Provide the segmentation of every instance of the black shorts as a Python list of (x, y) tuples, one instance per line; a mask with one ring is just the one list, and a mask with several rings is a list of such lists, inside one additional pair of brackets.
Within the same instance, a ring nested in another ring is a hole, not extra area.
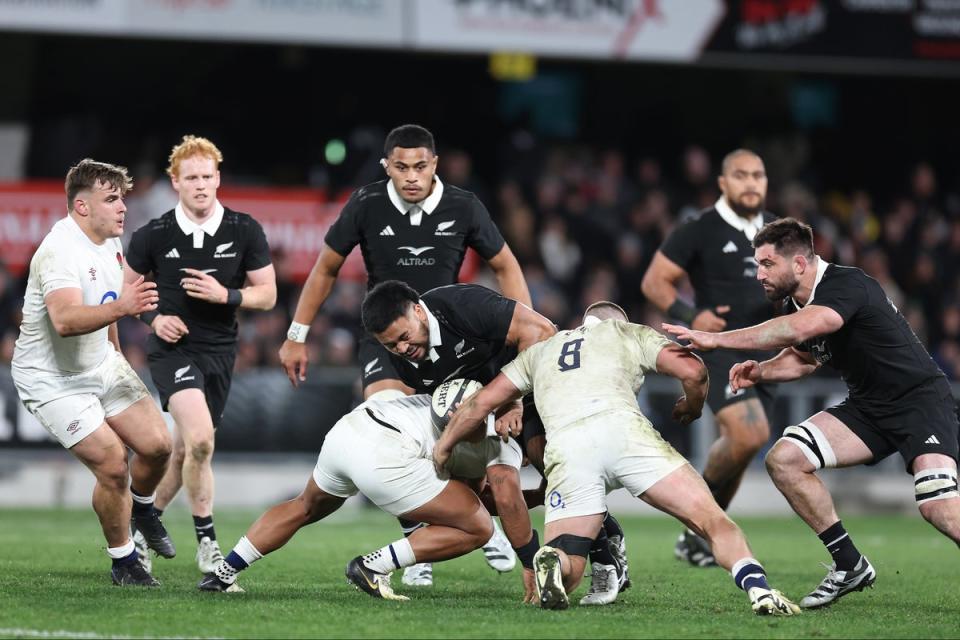
[(389, 351), (374, 338), (366, 334), (358, 341), (358, 358), (361, 368), (361, 382), (364, 389), (374, 383), (384, 380), (394, 380), (401, 381), (401, 377), (391, 362)]
[(757, 354), (723, 350), (700, 354), (708, 370), (710, 382), (707, 399), (707, 404), (713, 413), (717, 414), (721, 409), (745, 400), (755, 398), (759, 399), (769, 422), (772, 415), (776, 398), (778, 385), (773, 383), (764, 383), (733, 393), (729, 383), (729, 371), (735, 364), (751, 359), (761, 358), (766, 359), (770, 354)]
[(184, 389), (196, 388), (202, 391), (215, 428), (220, 425), (231, 384), (235, 358), (235, 352), (223, 353), (202, 353), (175, 348), (152, 349), (147, 359), (153, 381), (159, 392), (162, 409), (167, 412), (169, 399), (173, 394)]
[(906, 400), (894, 409), (883, 412), (869, 410), (848, 398), (838, 405), (825, 410), (842, 422), (867, 445), (874, 457), (870, 464), (875, 464), (898, 450), (903, 459), (907, 473), (913, 473), (911, 468), (913, 460), (919, 455), (931, 453), (944, 454), (957, 461), (960, 435), (956, 402), (952, 395), (949, 383), (944, 379), (939, 379), (912, 390)]

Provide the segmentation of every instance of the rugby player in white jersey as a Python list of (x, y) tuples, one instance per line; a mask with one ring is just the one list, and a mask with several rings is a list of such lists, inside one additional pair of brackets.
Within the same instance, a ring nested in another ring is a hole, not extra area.
[(756, 614), (792, 615), (800, 609), (767, 584), (763, 567), (753, 557), (742, 531), (718, 506), (705, 483), (685, 459), (668, 444), (640, 411), (635, 398), (647, 372), (655, 371), (679, 379), (684, 393), (674, 407), (673, 418), (686, 425), (700, 416), (708, 387), (707, 371), (700, 358), (646, 326), (629, 323), (623, 310), (611, 302), (599, 302), (588, 307), (582, 327), (562, 332), (521, 352), (496, 378), (459, 408), (434, 448), (434, 461), (439, 469), (447, 463), (455, 443), (475, 435), (487, 413), (532, 391), (546, 431), (545, 469), (547, 482), (544, 546), (535, 554), (534, 567), (539, 602), (542, 608), (566, 609), (569, 595), (580, 582), (591, 543), (601, 527), (607, 492), (622, 487), (651, 505), (675, 517), (708, 540), (719, 564), (732, 573), (736, 584), (747, 593)]
[[(159, 555), (174, 557), (174, 546), (153, 508), (153, 494), (165, 471), (172, 447), (166, 426), (146, 387), (120, 352), (116, 323), (121, 318), (157, 308), (156, 285), (141, 278), (123, 288), (123, 257), (120, 239), (126, 208), (122, 199), (132, 185), (125, 168), (85, 159), (70, 169), (65, 180), (68, 215), (55, 224), (32, 258), (24, 301), (23, 318), (12, 362), (12, 375), (22, 403), (52, 435), (94, 474), (93, 507), (99, 518), (112, 562), (111, 579), (118, 585), (159, 586), (159, 582), (140, 566), (130, 533), (131, 516), (149, 544)], [(128, 447), (135, 453), (128, 464)]]
[[(236, 575), (259, 559), (285, 545), (300, 528), (320, 520), (336, 511), (349, 497), (359, 492), (391, 515), (429, 524), (379, 549), (353, 559), (346, 566), (346, 577), (355, 587), (378, 599), (407, 600), (405, 596), (392, 592), (390, 573), (420, 563), (442, 561), (460, 556), (484, 546), (493, 533), (492, 519), (473, 489), (456, 478), (481, 480), (491, 466), (504, 465), (519, 470), (522, 455), (516, 442), (501, 443), (498, 438), (480, 438), (475, 442), (461, 444), (453, 453), (449, 471), (436, 472), (430, 456), (440, 432), (431, 422), (431, 396), (424, 394), (387, 399), (371, 398), (341, 418), (327, 434), (311, 477), (298, 497), (270, 508), (248, 530), (223, 561), (197, 585), (202, 591), (241, 592)], [(530, 531), (529, 513), (518, 490), (500, 512), (505, 528), (524, 526)], [(533, 570), (523, 569), (524, 602), (534, 602)], [(535, 530), (528, 536), (530, 543), (517, 551), (522, 561), (529, 553), (530, 565), (539, 543)], [(502, 504), (493, 488), (498, 507)]]

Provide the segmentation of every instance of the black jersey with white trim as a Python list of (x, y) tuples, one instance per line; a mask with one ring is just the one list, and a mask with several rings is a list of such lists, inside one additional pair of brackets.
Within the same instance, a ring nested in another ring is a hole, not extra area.
[[(722, 316), (727, 321), (726, 330), (748, 327), (770, 319), (775, 313), (775, 306), (766, 299), (763, 288), (756, 278), (757, 270), (752, 243), (743, 230), (735, 228), (725, 221), (715, 207), (703, 211), (695, 218), (677, 228), (664, 242), (660, 249), (664, 255), (686, 271), (694, 290), (696, 308), (701, 309), (713, 309), (718, 306), (729, 305), (731, 310)], [(776, 216), (763, 212), (763, 224), (774, 221)]]
[[(858, 268), (828, 264), (807, 305), (827, 306), (843, 317), (844, 325), (836, 332), (808, 340), (797, 346), (799, 350), (810, 352), (820, 364), (827, 364), (839, 371), (849, 388), (851, 398), (861, 410), (886, 412), (902, 404), (912, 390), (930, 381), (945, 377), (907, 322), (877, 281)], [(793, 313), (799, 308), (791, 298), (784, 305), (784, 312)]]
[(421, 294), (433, 288), (456, 283), (467, 247), (475, 249), (483, 259), (488, 260), (500, 252), (505, 242), (485, 207), (473, 193), (445, 184), (439, 202), (431, 212), (424, 212), (417, 225), (412, 224), (410, 214), (404, 214), (391, 202), (387, 189), (389, 179), (364, 186), (353, 193), (325, 237), (325, 243), (342, 256), (346, 256), (359, 243), (368, 275), (368, 289), (382, 281), (394, 279), (407, 283)]
[(185, 267), (207, 272), (224, 286), (230, 288), (242, 288), (248, 273), (271, 265), (270, 250), (262, 227), (252, 216), (225, 208), (221, 222), (212, 238), (204, 232), (202, 247), (194, 247), (194, 235), (184, 233), (176, 219), (174, 209), (144, 225), (133, 234), (126, 256), (127, 263), (139, 274), (153, 274), (158, 286), (159, 300), (158, 311), (163, 315), (178, 315), (188, 327), (189, 333), (178, 342), (177, 346), (187, 348), (192, 346), (227, 351), (234, 348), (237, 338), (236, 307), (211, 303), (189, 297), (180, 284)]
[(517, 349), (505, 343), (517, 302), (479, 285), (467, 284), (455, 284), (430, 290), (421, 295), (421, 299), (438, 323), (441, 341), (430, 348), (436, 358), (414, 363), (390, 352), (390, 357), (403, 382), (420, 393), (429, 393), (446, 380), (457, 378), (468, 378), (487, 384), (497, 375), (502, 367), (516, 357)]

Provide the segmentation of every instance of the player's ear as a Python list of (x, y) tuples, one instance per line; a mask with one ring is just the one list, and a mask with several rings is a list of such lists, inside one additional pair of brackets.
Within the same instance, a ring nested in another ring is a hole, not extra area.
[(385, 171), (388, 169), (388, 163), (386, 159), (387, 158), (381, 158), (379, 162), (382, 167)]

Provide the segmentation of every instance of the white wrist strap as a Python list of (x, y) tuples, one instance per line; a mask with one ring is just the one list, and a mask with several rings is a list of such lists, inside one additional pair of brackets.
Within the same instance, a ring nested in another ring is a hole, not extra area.
[(290, 326), (287, 333), (287, 339), (297, 343), (304, 343), (309, 331), (310, 326), (293, 321)]

